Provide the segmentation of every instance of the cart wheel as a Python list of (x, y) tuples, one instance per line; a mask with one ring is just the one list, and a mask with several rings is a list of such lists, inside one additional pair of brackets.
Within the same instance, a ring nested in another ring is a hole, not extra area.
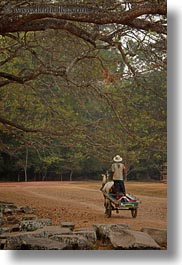
[(106, 209), (105, 214), (107, 218), (110, 218), (111, 216), (112, 211), (111, 210), (111, 202), (107, 202), (106, 205)]
[(133, 218), (136, 218), (137, 216), (137, 208), (135, 209), (131, 209), (131, 214)]

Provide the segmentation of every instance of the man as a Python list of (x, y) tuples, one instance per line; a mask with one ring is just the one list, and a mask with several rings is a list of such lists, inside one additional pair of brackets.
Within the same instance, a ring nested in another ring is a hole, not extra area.
[(126, 169), (123, 163), (121, 163), (122, 161), (122, 157), (119, 156), (121, 155), (116, 155), (113, 159), (114, 163), (112, 164), (112, 168), (113, 176), (114, 186), (113, 191), (116, 193), (120, 192), (119, 191), (123, 192), (124, 195), (126, 195), (125, 187), (124, 182), (124, 178), (126, 174)]

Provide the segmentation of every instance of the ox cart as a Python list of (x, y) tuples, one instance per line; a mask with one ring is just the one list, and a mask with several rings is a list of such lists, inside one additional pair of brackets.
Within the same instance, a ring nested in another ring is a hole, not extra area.
[(137, 217), (138, 207), (140, 201), (133, 195), (127, 194), (125, 195), (121, 192), (116, 194), (111, 192), (109, 193), (102, 191), (105, 199), (104, 203), (105, 209), (105, 213), (106, 217), (110, 218), (112, 213), (112, 211), (116, 211), (116, 213), (119, 213), (120, 210), (128, 210), (130, 211), (133, 218), (135, 218)]

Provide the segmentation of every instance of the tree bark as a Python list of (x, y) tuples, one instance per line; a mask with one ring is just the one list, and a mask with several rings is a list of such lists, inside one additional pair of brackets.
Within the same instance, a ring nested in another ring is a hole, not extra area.
[[(27, 13), (23, 13), (20, 8), (19, 13), (12, 9), (12, 11), (8, 14), (1, 14), (0, 25), (0, 33), (4, 34), (8, 32), (34, 31), (39, 30), (44, 30), (47, 28), (60, 28), (65, 29), (69, 31), (80, 36), (84, 34), (86, 38), (90, 41), (90, 35), (74, 25), (69, 23), (65, 23), (64, 20), (85, 23), (92, 23), (100, 25), (111, 24), (129, 25), (134, 28), (143, 28), (143, 25), (147, 30), (151, 30), (159, 32), (164, 32), (165, 26), (160, 23), (155, 23), (149, 20), (146, 20), (140, 16), (144, 15), (167, 15), (167, 3), (153, 3), (146, 1), (144, 1), (128, 10), (124, 10), (121, 8), (118, 10), (109, 10), (103, 7), (103, 8), (90, 7), (85, 4), (85, 12), (59, 12), (55, 13), (50, 11), (44, 13), (28, 12), (28, 7), (24, 7), (27, 8)], [(68, 4), (67, 8), (73, 9), (75, 6)]]
[(28, 148), (26, 148), (26, 152), (25, 163), (24, 172), (25, 178), (25, 182), (29, 181), (28, 180), (27, 170), (28, 162)]
[(70, 173), (70, 181), (72, 181), (73, 170), (71, 170)]

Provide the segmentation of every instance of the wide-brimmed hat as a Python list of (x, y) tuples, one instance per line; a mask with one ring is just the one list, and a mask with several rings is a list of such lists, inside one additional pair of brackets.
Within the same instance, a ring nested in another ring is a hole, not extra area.
[(119, 156), (121, 155), (117, 155), (113, 158), (114, 162), (121, 162), (122, 161), (122, 157)]

